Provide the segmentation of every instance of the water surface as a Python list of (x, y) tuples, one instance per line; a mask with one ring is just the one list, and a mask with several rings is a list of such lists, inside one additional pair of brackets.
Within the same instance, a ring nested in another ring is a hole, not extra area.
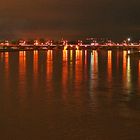
[(4, 52), (0, 52), (0, 125), (1, 139), (4, 140), (81, 140), (140, 140), (139, 130), (140, 132), (140, 60), (135, 58), (127, 57), (127, 51), (106, 51), (102, 50), (96, 51), (72, 51), (48, 50), (50, 51)]

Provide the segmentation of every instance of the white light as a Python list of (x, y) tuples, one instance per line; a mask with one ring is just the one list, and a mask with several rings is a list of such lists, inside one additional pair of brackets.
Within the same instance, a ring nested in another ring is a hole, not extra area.
[(127, 39), (130, 43), (131, 39), (130, 38)]

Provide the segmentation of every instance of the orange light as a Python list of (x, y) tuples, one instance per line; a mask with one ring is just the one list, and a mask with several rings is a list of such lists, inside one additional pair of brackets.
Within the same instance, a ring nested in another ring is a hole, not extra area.
[(67, 45), (65, 45), (64, 48), (64, 50), (67, 50)]

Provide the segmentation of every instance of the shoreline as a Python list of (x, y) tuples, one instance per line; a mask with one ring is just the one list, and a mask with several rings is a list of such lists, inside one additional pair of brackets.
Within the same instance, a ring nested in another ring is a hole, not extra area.
[(32, 48), (30, 48), (26, 49), (28, 48), (23, 49), (17, 48), (19, 49), (15, 49), (9, 48), (11, 49), (7, 48), (9, 49), (0, 49), (0, 52), (12, 52), (27, 51), (41, 51), (56, 50), (132, 50), (137, 51), (133, 53), (135, 53), (139, 51), (140, 49), (140, 48), (125, 48), (127, 47), (123, 48), (111, 47), (100, 47), (96, 48), (86, 47), (83, 48), (79, 47), (79, 49), (75, 48), (65, 48), (67, 49), (62, 48), (58, 48), (54, 47), (55, 48), (44, 48), (46, 49), (42, 48), (34, 48), (36, 49)]

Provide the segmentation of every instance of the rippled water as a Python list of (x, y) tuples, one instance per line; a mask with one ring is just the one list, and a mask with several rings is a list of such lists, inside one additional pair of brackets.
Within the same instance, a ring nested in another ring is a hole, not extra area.
[(138, 59), (127, 56), (127, 51), (72, 51), (48, 50), (50, 51), (16, 52), (0, 52), (0, 134), (1, 140), (94, 140), (140, 140), (140, 62)]

